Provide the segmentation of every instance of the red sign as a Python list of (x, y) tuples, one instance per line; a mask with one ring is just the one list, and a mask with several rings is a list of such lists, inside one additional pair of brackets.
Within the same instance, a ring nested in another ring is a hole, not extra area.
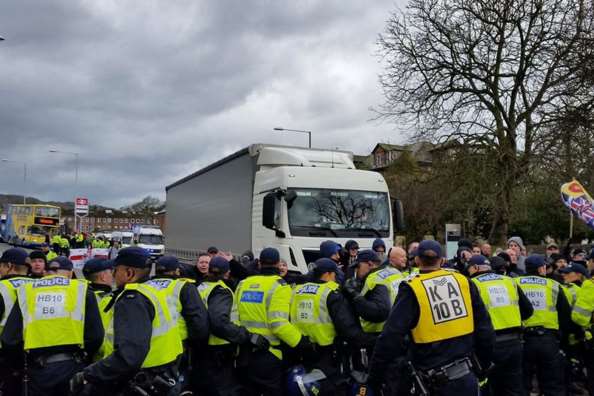
[(88, 206), (88, 198), (83, 198), (77, 197), (76, 200), (76, 205), (79, 206)]

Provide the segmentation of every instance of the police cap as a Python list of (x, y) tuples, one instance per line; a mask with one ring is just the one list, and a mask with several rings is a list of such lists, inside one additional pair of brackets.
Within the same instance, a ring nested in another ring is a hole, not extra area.
[(29, 258), (27, 253), (24, 249), (20, 248), (10, 248), (4, 252), (0, 258), (0, 263), (11, 263), (15, 265), (27, 266), (30, 265)]
[(431, 240), (424, 240), (419, 243), (419, 245), (417, 249), (417, 253), (419, 257), (430, 258), (441, 258), (442, 254), (441, 245), (437, 241)]
[(325, 273), (332, 272), (337, 273), (338, 271), (338, 267), (336, 263), (332, 260), (328, 258), (321, 258), (315, 261), (315, 266), (313, 270), (314, 275), (318, 275), (317, 276), (321, 275)]
[(525, 260), (525, 266), (527, 271), (534, 270), (538, 268), (546, 265), (545, 259), (543, 255), (540, 255), (535, 254), (528, 256)]
[(584, 276), (588, 278), (589, 277), (589, 273), (587, 269), (584, 265), (576, 263), (577, 262), (572, 262), (571, 264), (566, 267), (559, 270), (559, 273), (563, 273), (565, 274), (573, 272), (582, 274)]
[(140, 247), (135, 246), (131, 246), (120, 250), (114, 262), (115, 266), (123, 265), (125, 266), (139, 268), (151, 268), (150, 256), (147, 250)]
[(365, 262), (377, 262), (379, 263), (381, 261), (379, 257), (375, 251), (368, 249), (360, 251), (357, 257), (356, 263)]
[(219, 256), (215, 256), (210, 260), (209, 265), (209, 271), (213, 272), (217, 272), (222, 274), (227, 273), (230, 269), (230, 265), (228, 260), (227, 260), (223, 257)]
[(114, 265), (113, 261), (104, 259), (96, 258), (92, 258), (85, 263), (82, 271), (85, 276), (100, 272), (105, 270), (109, 270), (113, 269)]
[(156, 268), (157, 270), (167, 272), (174, 271), (180, 267), (179, 261), (178, 261), (177, 257), (173, 256), (162, 256), (157, 260), (156, 264)]
[(71, 260), (70, 260), (66, 257), (62, 256), (58, 256), (50, 261), (48, 264), (48, 270), (54, 271), (61, 270), (72, 271), (73, 269), (73, 264)]

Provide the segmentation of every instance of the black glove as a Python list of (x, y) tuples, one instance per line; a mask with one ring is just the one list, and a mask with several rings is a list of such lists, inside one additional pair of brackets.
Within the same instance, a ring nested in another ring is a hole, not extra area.
[(296, 347), (297, 351), (300, 353), (304, 360), (309, 361), (315, 361), (319, 359), (319, 356), (316, 349), (316, 344), (312, 343), (308, 336), (302, 336), (300, 341)]
[(258, 334), (252, 333), (251, 332), (249, 339), (249, 343), (253, 346), (255, 350), (262, 351), (268, 350), (270, 346), (270, 344), (268, 340), (264, 337)]
[(359, 284), (358, 280), (354, 278), (349, 278), (344, 284), (343, 289), (343, 293), (348, 300), (353, 300), (358, 296), (360, 295)]
[(78, 372), (71, 378), (69, 383), (70, 389), (70, 394), (73, 396), (90, 396), (94, 394), (93, 386), (85, 379), (83, 372)]

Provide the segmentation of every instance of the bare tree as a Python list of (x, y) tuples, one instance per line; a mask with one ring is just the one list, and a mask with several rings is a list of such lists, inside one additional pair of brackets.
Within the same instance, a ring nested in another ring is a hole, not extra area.
[(490, 239), (499, 239), (507, 234), (510, 218), (513, 190), (522, 183), (534, 157), (535, 148), (545, 144), (556, 144), (547, 125), (555, 122), (560, 111), (570, 105), (574, 108), (590, 108), (592, 104), (591, 84), (586, 59), (591, 59), (594, 51), (593, 13), (591, 0), (411, 0), (405, 10), (393, 13), (387, 23), (386, 31), (379, 37), (379, 47), (386, 65), (385, 71), (380, 77), (386, 100), (378, 110), (381, 117), (409, 122), (416, 126), (415, 138), (440, 142), (453, 140), (479, 148), (494, 157), (496, 179), (491, 181), (497, 204), (490, 232)]

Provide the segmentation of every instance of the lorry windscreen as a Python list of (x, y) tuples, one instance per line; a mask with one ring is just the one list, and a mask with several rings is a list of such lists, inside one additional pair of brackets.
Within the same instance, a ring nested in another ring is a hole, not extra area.
[(320, 189), (290, 189), (296, 192), (296, 198), (289, 203), (288, 217), (291, 236), (321, 236), (321, 234), (338, 237), (354, 237), (366, 235), (381, 237), (388, 237), (390, 223), (388, 194), (380, 192)]
[(138, 239), (138, 243), (142, 244), (159, 245), (163, 244), (163, 236), (159, 235), (148, 235), (144, 234), (146, 235), (140, 235)]

